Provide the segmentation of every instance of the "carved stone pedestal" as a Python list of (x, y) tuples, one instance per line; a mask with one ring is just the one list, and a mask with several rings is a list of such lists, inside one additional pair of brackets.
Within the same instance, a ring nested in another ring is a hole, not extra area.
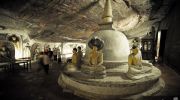
[(76, 95), (80, 96), (87, 99), (94, 100), (110, 100), (129, 99), (138, 99), (144, 96), (150, 96), (155, 94), (159, 92), (165, 85), (164, 81), (160, 78), (161, 74), (161, 71), (157, 68), (147, 63), (143, 64), (146, 66), (146, 64), (152, 67), (152, 69), (150, 73), (148, 73), (144, 74), (144, 76), (137, 80), (134, 80), (126, 76), (128, 71), (128, 66), (127, 64), (123, 64), (120, 66), (109, 69), (106, 69), (106, 77), (99, 79), (95, 79), (92, 77), (91, 77), (83, 72), (79, 71), (68, 75), (64, 73), (61, 73), (58, 80), (58, 84), (63, 88), (66, 90), (69, 90)]
[(92, 77), (93, 78), (105, 78), (106, 76), (106, 68), (105, 67), (101, 65), (102, 66), (93, 67), (85, 65), (82, 65), (81, 70), (82, 72)]

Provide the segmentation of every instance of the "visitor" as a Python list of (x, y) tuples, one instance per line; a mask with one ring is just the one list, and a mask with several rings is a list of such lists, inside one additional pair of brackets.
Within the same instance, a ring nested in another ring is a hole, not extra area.
[(73, 52), (72, 50), (73, 54), (72, 57), (67, 59), (66, 62), (69, 63), (75, 64), (75, 62), (77, 66), (77, 58), (78, 60), (77, 55), (77, 49), (75, 48), (73, 48)]
[(77, 49), (75, 48), (73, 48), (73, 54), (71, 59), (71, 63), (70, 61), (65, 68), (66, 71), (72, 71), (70, 72), (75, 71), (77, 70)]
[(46, 51), (43, 57), (43, 67), (46, 74), (48, 74), (49, 68), (50, 60), (49, 56), (47, 52)]
[(57, 48), (54, 48), (53, 51), (54, 61), (57, 61)]
[(47, 56), (48, 55), (50, 63), (49, 66), (52, 67), (53, 60), (52, 55), (53, 57), (53, 50), (52, 52), (50, 47), (48, 50)]
[(38, 72), (42, 70), (43, 68), (43, 52), (40, 52), (38, 56), (38, 69), (37, 70)]
[(44, 48), (44, 53), (49, 51), (49, 48)]
[(77, 65), (80, 69), (81, 63), (82, 65), (82, 60), (83, 54), (80, 46), (78, 46), (77, 59)]
[(48, 50), (48, 55), (51, 61), (53, 54), (53, 50), (52, 52), (50, 47)]
[(57, 49), (58, 62), (59, 63), (61, 63), (61, 54), (59, 49)]
[(77, 49), (75, 48), (73, 48), (73, 53), (71, 62), (73, 65), (77, 66)]

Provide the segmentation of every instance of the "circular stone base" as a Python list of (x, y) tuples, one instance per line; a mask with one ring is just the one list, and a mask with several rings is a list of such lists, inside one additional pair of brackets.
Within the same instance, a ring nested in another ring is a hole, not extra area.
[(68, 76), (62, 72), (58, 80), (58, 84), (62, 86), (65, 89), (71, 90), (74, 94), (88, 99), (108, 100), (113, 99), (118, 100), (116, 99), (123, 98), (134, 99), (139, 98), (143, 96), (149, 96), (154, 94), (160, 91), (165, 85), (164, 81), (161, 79), (159, 79), (159, 78), (161, 74), (160, 70), (155, 67), (153, 67), (152, 72), (153, 73), (149, 74), (145, 77), (138, 80), (132, 80), (126, 77), (126, 75), (116, 76), (108, 76), (102, 79), (93, 79), (81, 78), (81, 76), (77, 77)]
[(90, 76), (95, 79), (105, 78), (106, 76), (106, 68), (105, 67), (101, 65), (102, 66), (93, 67), (86, 65), (82, 65), (81, 68), (81, 72), (86, 74)]
[(75, 72), (77, 71), (77, 67), (74, 65), (70, 63), (71, 64), (67, 64), (64, 70), (64, 72), (68, 73)]

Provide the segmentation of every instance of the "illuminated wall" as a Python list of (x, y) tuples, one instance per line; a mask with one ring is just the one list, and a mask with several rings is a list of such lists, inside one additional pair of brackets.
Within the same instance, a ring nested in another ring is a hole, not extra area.
[[(83, 52), (85, 52), (86, 44), (84, 43), (70, 42), (62, 43), (58, 42), (60, 43), (56, 42), (52, 43), (54, 42), (49, 43), (51, 42), (36, 42), (38, 41), (34, 42), (36, 41), (32, 42), (38, 44), (38, 47), (36, 48), (39, 48), (38, 51), (42, 51), (43, 52), (45, 48), (51, 48), (52, 51), (54, 47), (55, 48), (58, 48), (61, 55), (63, 61), (64, 61), (68, 58), (71, 58), (72, 54), (72, 52), (73, 48), (77, 48), (79, 45), (81, 47)], [(31, 50), (34, 51), (36, 50)]]
[(66, 58), (70, 58), (72, 56), (72, 52), (73, 48), (78, 48), (76, 47), (80, 46), (82, 50), (82, 52), (85, 52), (86, 44), (84, 43), (65, 43), (63, 47), (63, 49), (62, 53), (64, 56), (62, 57)]

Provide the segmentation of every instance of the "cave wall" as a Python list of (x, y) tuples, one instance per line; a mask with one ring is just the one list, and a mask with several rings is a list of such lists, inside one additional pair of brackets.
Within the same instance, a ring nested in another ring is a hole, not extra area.
[(177, 1), (174, 6), (171, 10), (171, 12), (168, 17), (168, 21), (167, 22), (169, 25), (167, 32), (167, 34), (165, 44), (164, 60), (164, 62), (169, 65), (170, 65), (180, 72), (180, 64), (179, 66), (180, 62), (180, 4), (179, 0), (177, 0)]
[[(16, 59), (15, 58), (15, 49), (13, 43), (9, 42), (7, 39), (7, 34), (1, 34), (0, 32), (0, 62), (6, 62), (12, 60)], [(4, 47), (6, 48), (5, 51), (6, 49), (5, 53), (2, 49), (2, 47)]]

